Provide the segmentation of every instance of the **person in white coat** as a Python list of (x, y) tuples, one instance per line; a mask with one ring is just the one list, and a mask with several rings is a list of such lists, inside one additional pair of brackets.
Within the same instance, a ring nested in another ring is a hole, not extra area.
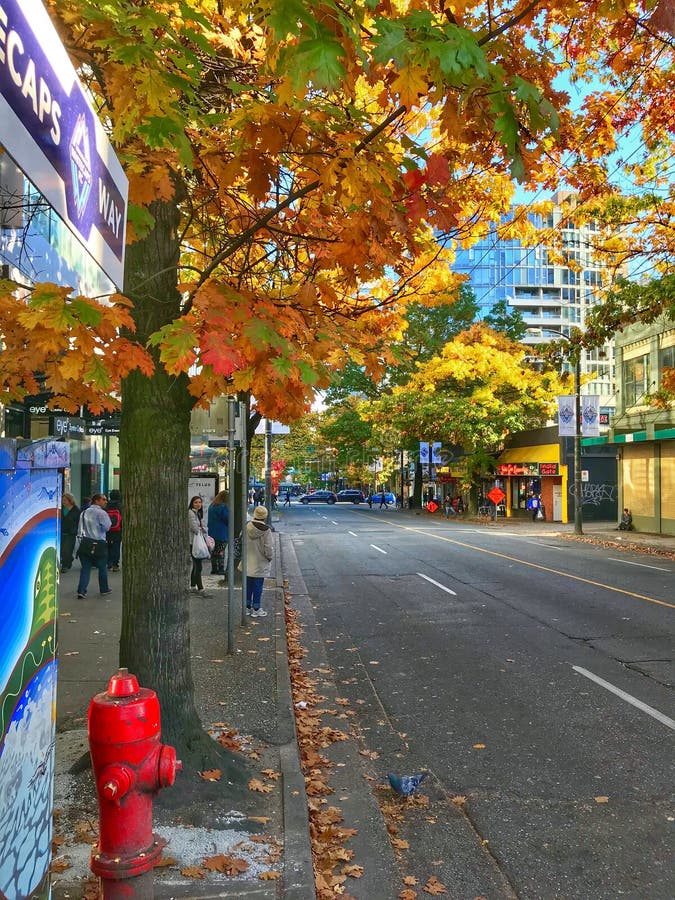
[(271, 530), (267, 523), (268, 511), (264, 506), (256, 506), (253, 513), (253, 520), (247, 523), (246, 530), (247, 543), (246, 554), (246, 601), (247, 613), (254, 617), (262, 617), (267, 616), (267, 612), (261, 608), (261, 601), (265, 576), (271, 575), (271, 564), (273, 556), (273, 544)]

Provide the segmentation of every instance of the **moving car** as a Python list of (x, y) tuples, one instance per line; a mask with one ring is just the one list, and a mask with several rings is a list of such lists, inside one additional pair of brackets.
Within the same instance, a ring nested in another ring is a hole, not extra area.
[(361, 490), (351, 489), (345, 489), (338, 492), (336, 496), (338, 502), (351, 502), (357, 504), (365, 501), (365, 496)]
[[(384, 492), (385, 498), (385, 502), (390, 505), (396, 506), (396, 498), (394, 493), (390, 492)], [(379, 505), (381, 502), (382, 492), (378, 492), (372, 495), (372, 501), (373, 505)]]
[(333, 491), (325, 490), (317, 490), (312, 493), (308, 493), (303, 495), (298, 498), (300, 503), (306, 505), (313, 502), (324, 502), (330, 504), (335, 504), (337, 501), (337, 496)]

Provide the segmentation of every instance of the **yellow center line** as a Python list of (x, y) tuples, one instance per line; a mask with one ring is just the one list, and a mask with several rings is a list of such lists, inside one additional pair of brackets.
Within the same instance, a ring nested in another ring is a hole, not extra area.
[(612, 591), (628, 596), (673, 609), (675, 609), (675, 604), (670, 603), (650, 597), (558, 570), (495, 551), (476, 546), (417, 528), (411, 527), (388, 521), (384, 523), (389, 526), (416, 533), (459, 546), (506, 560), (516, 562), (535, 569), (554, 574), (580, 582)]

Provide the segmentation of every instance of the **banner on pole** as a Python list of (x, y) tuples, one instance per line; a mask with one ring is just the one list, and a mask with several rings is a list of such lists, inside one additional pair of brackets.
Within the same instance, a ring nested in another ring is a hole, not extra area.
[(558, 396), (559, 437), (564, 437), (575, 436), (576, 432), (575, 419), (575, 412), (576, 404), (574, 395)]
[(441, 454), (442, 444), (441, 442), (434, 442), (432, 445), (432, 453), (431, 462), (436, 465), (437, 464), (441, 464), (442, 462)]
[(582, 415), (581, 430), (582, 435), (590, 437), (599, 437), (599, 405), (600, 397), (597, 395), (590, 395), (581, 398)]
[(424, 465), (429, 464), (429, 443), (425, 441), (420, 441), (419, 446), (420, 462)]

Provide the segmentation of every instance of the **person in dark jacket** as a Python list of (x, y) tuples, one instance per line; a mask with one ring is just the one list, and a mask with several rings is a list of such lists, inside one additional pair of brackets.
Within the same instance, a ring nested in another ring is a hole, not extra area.
[(226, 491), (221, 491), (215, 496), (208, 509), (208, 534), (216, 541), (211, 557), (211, 575), (224, 575), (226, 566), (229, 531), (229, 523), (228, 496)]
[(122, 537), (122, 502), (121, 491), (114, 489), (109, 492), (109, 499), (106, 510), (111, 520), (111, 527), (107, 534), (108, 554), (108, 569), (114, 572), (118, 572), (120, 568), (120, 560)]
[(62, 497), (61, 522), (60, 561), (62, 572), (70, 570), (72, 566), (76, 539), (80, 514), (80, 510), (76, 504), (74, 496), (69, 493), (64, 493)]

